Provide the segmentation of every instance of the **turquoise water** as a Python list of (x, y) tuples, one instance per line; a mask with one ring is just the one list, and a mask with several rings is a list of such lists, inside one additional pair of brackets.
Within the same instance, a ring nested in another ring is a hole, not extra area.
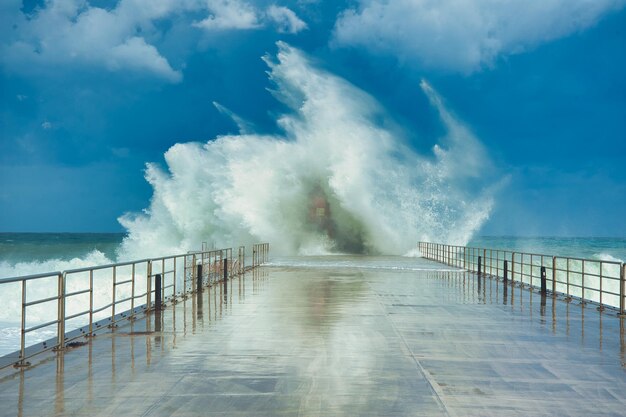
[[(125, 236), (123, 233), (0, 233), (0, 278), (5, 277), (81, 267), (113, 262), (116, 258), (116, 251)], [(626, 258), (626, 238), (583, 237), (579, 238), (547, 237), (481, 236), (471, 240), (468, 246), (498, 249), (509, 249), (522, 252), (593, 259), (612, 260), (623, 262)]]
[(494, 249), (510, 249), (515, 251), (559, 256), (624, 262), (626, 259), (626, 238), (582, 237), (514, 237), (510, 236), (498, 237), (492, 237), (484, 236), (472, 239), (468, 245), (481, 248)]
[(121, 233), (0, 233), (0, 262), (12, 263), (45, 261), (50, 259), (69, 260), (82, 257), (95, 250), (102, 252), (107, 258), (114, 259), (116, 250), (125, 235)]

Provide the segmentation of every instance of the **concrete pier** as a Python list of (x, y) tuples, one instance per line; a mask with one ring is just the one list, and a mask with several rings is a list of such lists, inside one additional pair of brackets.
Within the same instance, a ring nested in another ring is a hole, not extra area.
[(291, 266), (289, 260), (272, 267), (262, 267), (226, 284), (214, 286), (151, 315), (89, 340), (87, 345), (34, 359), (32, 367), (22, 370), (6, 369), (0, 373), (0, 416), (340, 416), (453, 416), (624, 415), (626, 408), (626, 368), (623, 321), (612, 312), (548, 297), (516, 286), (425, 261), (408, 266), (406, 258), (386, 258), (372, 263), (365, 259), (360, 269), (336, 256), (327, 264)]

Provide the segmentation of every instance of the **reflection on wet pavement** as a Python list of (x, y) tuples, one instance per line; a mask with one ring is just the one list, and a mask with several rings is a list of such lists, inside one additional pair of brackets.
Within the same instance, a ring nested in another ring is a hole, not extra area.
[(521, 287), (460, 271), (438, 270), (434, 264), (431, 270), (338, 267), (280, 266), (258, 269), (240, 278), (179, 300), (162, 311), (95, 338), (86, 346), (51, 355), (25, 370), (6, 369), (0, 376), (0, 416), (182, 416), (213, 415), (269, 416), (362, 415), (409, 416), (434, 415), (621, 415), (626, 406), (626, 369), (623, 319), (610, 312), (541, 295)]

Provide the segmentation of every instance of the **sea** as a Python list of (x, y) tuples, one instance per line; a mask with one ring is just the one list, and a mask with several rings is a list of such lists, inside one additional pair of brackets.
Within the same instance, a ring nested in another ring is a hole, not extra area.
[[(119, 250), (126, 235), (122, 233), (0, 233), (0, 279), (17, 276), (113, 263), (118, 259)], [(523, 252), (622, 262), (626, 259), (626, 238), (590, 237), (546, 237), (480, 236), (472, 239), (467, 246), (497, 249), (507, 249)], [(395, 256), (375, 256), (371, 257), (342, 255), (310, 256), (283, 256), (271, 253), (270, 266), (281, 266), (285, 265), (327, 268), (352, 268), (422, 270), (432, 268), (432, 264), (421, 260), (416, 252), (410, 254), (399, 254)], [(0, 315), (0, 356), (13, 352), (18, 349), (20, 337), (20, 323), (19, 300), (6, 303)], [(54, 329), (44, 329), (29, 336), (29, 342), (36, 343), (54, 337)], [(0, 283), (0, 292), (5, 293)]]
[[(118, 261), (120, 247), (126, 235), (125, 233), (0, 233), (0, 278), (18, 276), (112, 263)], [(479, 236), (470, 240), (467, 246), (491, 249), (506, 249), (522, 252), (621, 262), (626, 262), (626, 238), (610, 237), (526, 237), (504, 236)], [(325, 259), (318, 255), (301, 259)], [(202, 246), (199, 242), (197, 249)], [(400, 252), (399, 256), (406, 255)]]

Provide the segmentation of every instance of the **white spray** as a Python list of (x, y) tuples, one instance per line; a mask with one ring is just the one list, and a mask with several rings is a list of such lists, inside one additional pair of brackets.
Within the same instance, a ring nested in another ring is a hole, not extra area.
[[(292, 254), (320, 254), (334, 252), (403, 254), (411, 250), (419, 239), (465, 244), (488, 217), (493, 202), (484, 171), (490, 164), (481, 144), (446, 110), (439, 95), (424, 81), (420, 86), (439, 113), (448, 133), (429, 155), (420, 155), (403, 143), (401, 132), (380, 126), (386, 116), (374, 99), (346, 81), (313, 66), (303, 53), (281, 42), (276, 61), (264, 58), (270, 68), (269, 76), (276, 86), (274, 95), (292, 110), (278, 119), (283, 134), (270, 136), (247, 133), (250, 125), (238, 135), (221, 136), (205, 144), (195, 143), (176, 144), (165, 153), (168, 171), (148, 163), (146, 177), (155, 190), (149, 208), (141, 214), (126, 214), (119, 219), (129, 232), (118, 254), (125, 259), (180, 252), (199, 247), (200, 242), (207, 241), (221, 247), (264, 241), (272, 242), (273, 253)], [(235, 118), (238, 125), (245, 126), (241, 118)], [(229, 114), (228, 110), (219, 105), (221, 112)]]

